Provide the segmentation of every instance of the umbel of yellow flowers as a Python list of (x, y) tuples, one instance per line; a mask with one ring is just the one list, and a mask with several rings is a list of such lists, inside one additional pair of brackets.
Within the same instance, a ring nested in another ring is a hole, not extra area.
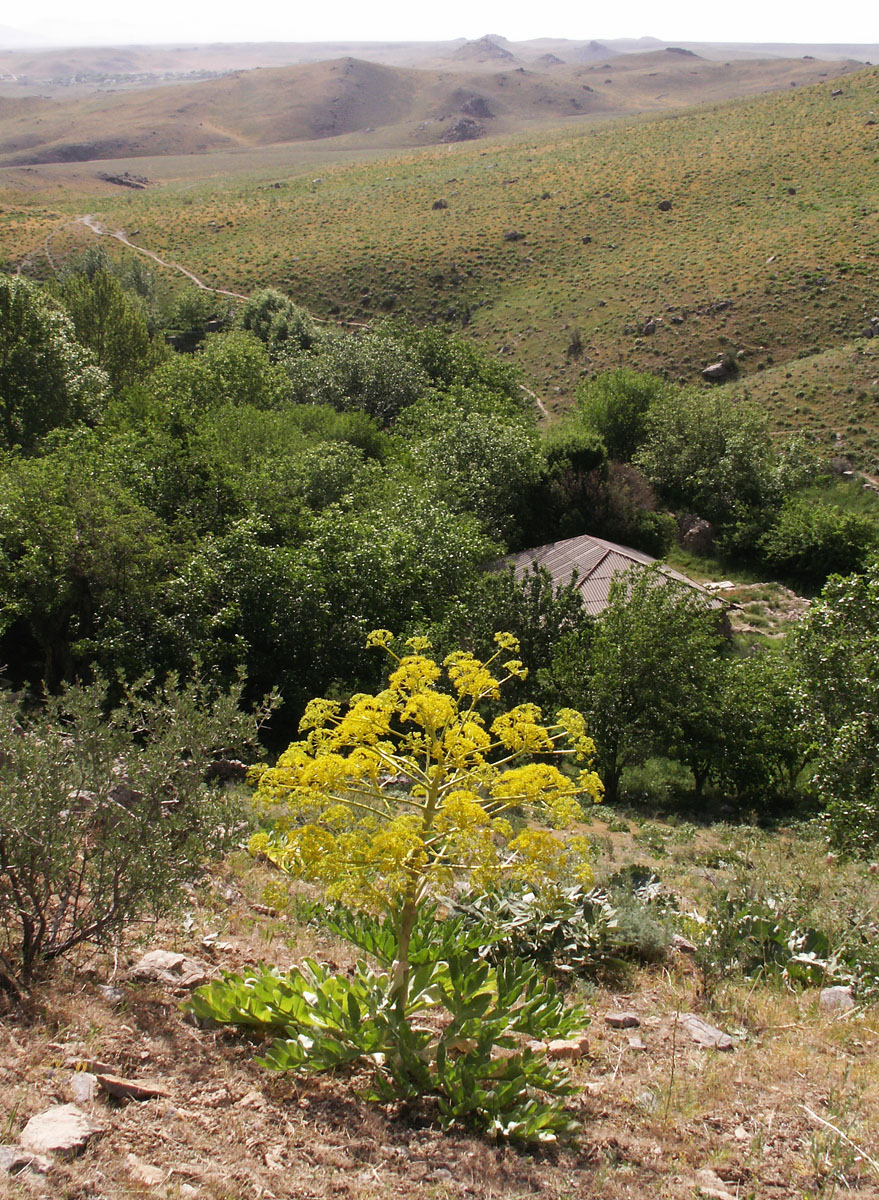
[[(384, 649), (394, 661), (385, 689), (376, 695), (356, 694), (345, 711), (340, 703), (320, 698), (309, 702), (299, 727), (304, 739), (291, 744), (274, 767), (260, 769), (257, 798), (283, 813), (272, 834), (256, 834), (250, 849), (264, 853), (286, 872), (324, 884), (328, 897), (368, 911), (384, 910), (394, 923), (398, 940), (392, 987), (402, 1007), (408, 991), (410, 939), (421, 900), (465, 872), (482, 888), (507, 875), (541, 887), (571, 872), (589, 878), (586, 839), (563, 840), (545, 826), (562, 829), (583, 818), (582, 800), (600, 801), (602, 782), (589, 767), (595, 748), (580, 712), (560, 710), (554, 724), (544, 724), (540, 709), (532, 704), (517, 705), (487, 724), (479, 709), (485, 701), (499, 699), (505, 681), (526, 676), (517, 641), (510, 633), (495, 634), (496, 653), (484, 662), (463, 651), (452, 653), (440, 665), (427, 655), (431, 645), (423, 638), (409, 638), (402, 658), (393, 651), (393, 633), (379, 629), (369, 635), (367, 645)], [(578, 768), (563, 774), (550, 759), (566, 755)], [(518, 834), (509, 818), (517, 817)]]

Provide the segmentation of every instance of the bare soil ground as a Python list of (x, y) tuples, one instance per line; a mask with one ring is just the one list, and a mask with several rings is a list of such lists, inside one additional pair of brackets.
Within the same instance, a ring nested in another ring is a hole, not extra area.
[[(0, 1196), (103, 1200), (147, 1196), (217, 1200), (345, 1197), (514, 1198), (527, 1196), (683, 1199), (699, 1195), (786, 1200), (834, 1196), (879, 1197), (875, 1152), (879, 1137), (879, 1013), (874, 1006), (834, 1015), (820, 1011), (816, 990), (796, 991), (754, 980), (707, 981), (689, 953), (674, 950), (663, 964), (638, 970), (616, 985), (581, 989), (593, 1013), (587, 1055), (572, 1070), (583, 1091), (569, 1102), (584, 1122), (578, 1145), (528, 1153), (430, 1127), (422, 1114), (368, 1103), (358, 1097), (361, 1077), (299, 1079), (268, 1073), (255, 1062), (255, 1046), (232, 1031), (199, 1029), (180, 1010), (186, 992), (126, 978), (145, 945), (130, 941), (124, 953), (59, 967), (34, 989), (26, 1011), (7, 1012), (0, 1022), (0, 1142), (13, 1143), (28, 1118), (55, 1103), (71, 1101), (74, 1073), (97, 1063), (121, 1076), (157, 1081), (169, 1095), (141, 1102), (97, 1099), (87, 1108), (105, 1129), (80, 1158), (0, 1180)], [(191, 953), (216, 974), (267, 960), (284, 967), (305, 953), (344, 967), (351, 957), (340, 944), (272, 913), (258, 902), (265, 874), (239, 857), (206, 880), (185, 921), (150, 929), (147, 945)], [(663, 870), (700, 880), (707, 872), (693, 865), (713, 834), (685, 835), (646, 822), (640, 829), (606, 816), (593, 822), (593, 834), (607, 863), (651, 857), (650, 845), (665, 861)], [(679, 1018), (695, 1012), (733, 1036), (730, 1052), (699, 1049)], [(640, 1028), (612, 1030), (604, 1017), (617, 1008), (638, 1014)], [(851, 868), (825, 865), (830, 888), (852, 887)]]

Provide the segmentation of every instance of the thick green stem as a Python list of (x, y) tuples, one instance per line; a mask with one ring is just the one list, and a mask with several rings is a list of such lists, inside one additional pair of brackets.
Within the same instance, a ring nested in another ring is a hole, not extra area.
[[(422, 896), (423, 870), (412, 868), (412, 874), (400, 914), (398, 933), (397, 956), (392, 966), (391, 997), (400, 1017), (404, 1016), (408, 999), (410, 971), (409, 957), (411, 938), (417, 919), (419, 902)], [(421, 831), (422, 846), (427, 847), (428, 838), (438, 806), (445, 778), (445, 766), (442, 758), (436, 765), (429, 778), (429, 784), (423, 808)], [(436, 730), (428, 729), (431, 744), (436, 742)]]
[(404, 1016), (408, 998), (410, 967), (409, 956), (411, 937), (417, 918), (417, 899), (413, 891), (406, 900), (401, 911), (398, 935), (397, 956), (392, 966), (391, 979), (391, 997), (400, 1018)]

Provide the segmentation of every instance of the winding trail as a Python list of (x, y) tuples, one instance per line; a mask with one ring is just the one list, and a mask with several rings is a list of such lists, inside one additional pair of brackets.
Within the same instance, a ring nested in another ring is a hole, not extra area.
[(219, 295), (246, 301), (249, 297), (240, 293), (208, 285), (187, 268), (175, 262), (168, 262), (154, 252), (131, 241), (123, 230), (110, 231), (91, 214), (84, 214), (68, 224), (80, 223), (84, 225), (98, 237), (105, 236), (113, 237), (129, 248), (149, 258), (161, 266), (171, 270), (176, 270), (192, 281), (199, 289)]
[(543, 417), (548, 419), (550, 418), (550, 414), (543, 401), (539, 396), (530, 389), (521, 383), (519, 387), (528, 395), (532, 398)]
[[(40, 252), (44, 253), (53, 272), (58, 271), (50, 249), (51, 240), (64, 229), (80, 224), (86, 227), (97, 237), (113, 237), (130, 249), (147, 257), (163, 268), (176, 271), (188, 278), (196, 287), (207, 292), (244, 301), (250, 299), (246, 295), (207, 284), (187, 268), (178, 263), (166, 261), (153, 251), (132, 242), (122, 229), (110, 230), (92, 214), (82, 214), (58, 226), (47, 235), (41, 247), (30, 252), (18, 265), (16, 274), (20, 276)], [(520, 387), (533, 401), (544, 419), (550, 419), (551, 415), (543, 400), (529, 388), (520, 383)], [(344, 320), (343, 324), (359, 328), (369, 328), (368, 323)], [(313, 316), (314, 321), (324, 324), (331, 323), (325, 319)]]

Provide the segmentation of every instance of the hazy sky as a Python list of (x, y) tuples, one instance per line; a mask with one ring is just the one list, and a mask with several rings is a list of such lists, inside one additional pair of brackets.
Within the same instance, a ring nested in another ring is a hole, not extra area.
[(588, 5), (574, 0), (545, 0), (541, 3), (512, 4), (504, 0), (445, 0), (431, 3), (396, 0), (335, 0), (331, 3), (299, 3), (280, 0), (160, 0), (123, 5), (116, 0), (34, 0), (22, 6), (2, 5), (0, 25), (35, 33), (52, 42), (185, 41), (445, 40), (460, 37), (474, 38), (491, 31), (517, 41), (542, 36), (579, 39), (653, 36), (666, 41), (684, 40), (870, 43), (879, 40), (876, 0), (849, 0), (809, 5), (800, 0), (740, 0), (723, 3), (706, 0), (626, 0), (621, 4)]

